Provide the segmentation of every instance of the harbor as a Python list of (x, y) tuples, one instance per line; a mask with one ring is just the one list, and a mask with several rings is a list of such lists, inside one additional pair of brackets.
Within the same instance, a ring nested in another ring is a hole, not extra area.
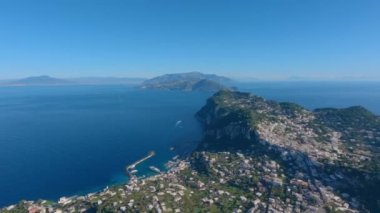
[(137, 161), (132, 164), (128, 165), (126, 168), (126, 173), (128, 176), (129, 177), (133, 179), (134, 178), (136, 178), (136, 173), (139, 172), (135, 169), (138, 165), (152, 157), (155, 156), (155, 152), (154, 151), (150, 151), (145, 157)]

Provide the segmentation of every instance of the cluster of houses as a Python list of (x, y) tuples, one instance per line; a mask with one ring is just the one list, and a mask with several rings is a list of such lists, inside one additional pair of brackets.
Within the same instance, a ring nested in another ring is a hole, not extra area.
[[(214, 179), (203, 185), (203, 188), (220, 188), (226, 183), (229, 185), (238, 186), (243, 190), (238, 194), (228, 193), (228, 199), (233, 200), (240, 200), (241, 204), (237, 212), (273, 212), (316, 212), (325, 208), (330, 207), (345, 212), (356, 212), (360, 206), (358, 201), (354, 199), (353, 202), (348, 202), (350, 196), (345, 193), (345, 199), (341, 198), (335, 193), (331, 187), (326, 187), (319, 181), (313, 180), (308, 173), (307, 165), (300, 165), (305, 168), (294, 167), (293, 174), (291, 166), (286, 165), (286, 169), (276, 161), (266, 155), (260, 156), (256, 153), (248, 154), (223, 152), (219, 153), (213, 153), (203, 152), (202, 155), (204, 162), (208, 162), (208, 167)], [(221, 201), (221, 196), (224, 192), (220, 193), (219, 191), (212, 193), (202, 201), (209, 203), (217, 203)], [(302, 160), (302, 164), (305, 164)]]
[[(25, 201), (17, 205), (10, 206), (3, 210), (5, 212), (22, 207), (29, 212), (34, 213), (87, 212), (92, 209), (116, 212), (187, 212), (189, 208), (197, 208), (206, 213), (213, 206), (221, 210), (232, 212), (316, 212), (327, 207), (346, 212), (356, 212), (360, 206), (358, 201), (350, 198), (348, 194), (340, 196), (333, 192), (332, 188), (324, 186), (320, 180), (313, 180), (307, 170), (307, 163), (298, 159), (296, 154), (286, 154), (288, 161), (281, 161), (275, 160), (265, 154), (251, 153), (215, 152), (207, 152), (203, 151), (196, 154), (196, 161), (192, 161), (176, 159), (167, 163), (170, 167), (167, 172), (142, 179), (131, 179), (128, 184), (105, 189), (100, 192), (88, 194), (84, 196), (63, 197), (56, 203), (45, 201)], [(196, 170), (192, 164), (202, 164), (204, 170)], [(293, 167), (288, 164), (284, 165), (283, 162), (293, 162)], [(227, 203), (234, 204), (228, 207)]]
[[(274, 145), (298, 150), (307, 154), (316, 161), (328, 161), (332, 163), (339, 162), (345, 163), (349, 162), (350, 166), (357, 168), (364, 167), (375, 162), (380, 158), (380, 156), (373, 156), (373, 153), (380, 153), (380, 147), (375, 145), (380, 142), (380, 119), (377, 118), (378, 126), (366, 124), (369, 128), (364, 128), (362, 122), (367, 123), (366, 118), (360, 118), (359, 121), (346, 124), (350, 118), (337, 116), (318, 116), (318, 112), (312, 112), (305, 109), (294, 104), (282, 105), (272, 101), (267, 101), (264, 99), (256, 96), (231, 93), (222, 98), (217, 108), (222, 111), (225, 109), (242, 109), (249, 110), (266, 118), (255, 123), (255, 130), (263, 140), (268, 141)], [(327, 124), (335, 126), (335, 130), (329, 128)], [(354, 139), (353, 135), (357, 136)]]

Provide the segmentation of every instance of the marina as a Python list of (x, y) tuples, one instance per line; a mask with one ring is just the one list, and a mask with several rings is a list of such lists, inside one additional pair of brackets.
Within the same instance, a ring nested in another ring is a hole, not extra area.
[(138, 165), (152, 157), (155, 156), (155, 152), (154, 151), (150, 151), (145, 157), (137, 161), (132, 164), (128, 165), (126, 168), (126, 173), (128, 176), (128, 177), (132, 178), (136, 178), (136, 173), (137, 175), (138, 170), (135, 169), (137, 165)]

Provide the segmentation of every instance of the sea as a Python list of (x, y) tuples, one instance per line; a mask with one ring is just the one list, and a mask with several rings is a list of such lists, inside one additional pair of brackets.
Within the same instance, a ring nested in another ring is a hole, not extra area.
[[(138, 166), (138, 176), (148, 176), (153, 174), (148, 166), (154, 166), (164, 170), (166, 162), (177, 155), (185, 155), (195, 148), (202, 137), (202, 130), (194, 115), (205, 103), (212, 93), (147, 90), (142, 90), (122, 85), (103, 86), (0, 87), (0, 207), (16, 203), (21, 200), (47, 199), (55, 201), (64, 196), (81, 195), (100, 190), (108, 186), (125, 183), (129, 180), (125, 174), (126, 166), (147, 155), (149, 151), (155, 151), (156, 155)], [(237, 85), (240, 90), (250, 92), (271, 100), (296, 102), (309, 109), (325, 107), (346, 107), (354, 105), (361, 105), (380, 115), (380, 82), (252, 82)]]

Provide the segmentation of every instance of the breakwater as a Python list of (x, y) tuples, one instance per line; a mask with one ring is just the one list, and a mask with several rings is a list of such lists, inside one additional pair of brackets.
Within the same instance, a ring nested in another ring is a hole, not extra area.
[(137, 172), (137, 170), (135, 170), (136, 166), (141, 163), (145, 161), (154, 156), (155, 156), (155, 152), (154, 151), (150, 151), (146, 156), (139, 160), (131, 164), (126, 167), (126, 174), (131, 178), (136, 177), (135, 175)]

